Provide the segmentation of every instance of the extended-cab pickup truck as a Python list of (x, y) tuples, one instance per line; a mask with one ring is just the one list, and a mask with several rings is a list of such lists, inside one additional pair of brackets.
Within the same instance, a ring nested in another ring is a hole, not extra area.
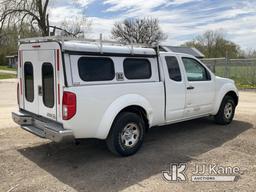
[(12, 113), (13, 120), (20, 125), (23, 129), (43, 138), (58, 142), (65, 140), (74, 140), (86, 138), (95, 138), (105, 140), (110, 151), (121, 156), (128, 156), (137, 152), (142, 145), (146, 131), (153, 126), (160, 126), (207, 116), (214, 116), (215, 121), (219, 124), (225, 125), (231, 123), (238, 103), (238, 92), (233, 80), (215, 76), (201, 61), (191, 55), (169, 52), (160, 52), (153, 49), (127, 45), (115, 45), (108, 43), (73, 40), (61, 40), (57, 38), (37, 38), (20, 41), (19, 52), (17, 96), (19, 111)]

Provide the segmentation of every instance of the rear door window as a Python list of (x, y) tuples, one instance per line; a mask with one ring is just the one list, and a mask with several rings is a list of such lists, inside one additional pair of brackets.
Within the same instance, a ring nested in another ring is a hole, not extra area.
[(151, 69), (151, 65), (149, 61), (150, 60), (144, 59), (140, 59), (128, 58), (130, 59), (125, 59), (123, 65), (125, 77), (128, 79), (150, 79), (152, 74)]
[(27, 101), (32, 102), (34, 101), (34, 75), (33, 66), (31, 62), (25, 62), (24, 67), (24, 72), (25, 88), (25, 97)]
[(54, 105), (54, 71), (53, 67), (51, 63), (43, 63), (42, 68), (42, 83), (43, 101), (45, 106), (49, 108), (52, 108)]
[(84, 81), (89, 81), (87, 82), (96, 81), (109, 81), (114, 79), (115, 75), (114, 63), (113, 63), (112, 59), (104, 57), (81, 57), (78, 61), (78, 69), (80, 78)]

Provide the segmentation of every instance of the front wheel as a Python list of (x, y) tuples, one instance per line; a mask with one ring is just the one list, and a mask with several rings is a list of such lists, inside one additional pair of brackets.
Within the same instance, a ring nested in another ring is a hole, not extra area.
[(137, 114), (129, 112), (123, 112), (117, 116), (111, 128), (111, 130), (107, 138), (106, 142), (108, 147), (111, 152), (117, 155), (122, 156), (129, 156), (134, 154), (139, 150), (142, 145), (144, 139), (145, 129), (145, 125), (142, 119)]
[(235, 107), (234, 99), (233, 98), (229, 96), (226, 96), (224, 97), (219, 110), (217, 114), (215, 115), (215, 119), (216, 123), (223, 125), (226, 125), (231, 123), (234, 117), (236, 105)]

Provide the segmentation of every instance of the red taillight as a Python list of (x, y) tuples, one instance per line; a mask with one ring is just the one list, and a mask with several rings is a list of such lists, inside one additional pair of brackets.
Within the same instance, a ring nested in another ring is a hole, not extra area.
[(17, 100), (18, 106), (20, 104), (19, 97), (19, 83), (17, 83)]
[(64, 92), (63, 95), (62, 106), (62, 110), (63, 120), (68, 120), (72, 118), (76, 113), (76, 95), (74, 93), (70, 92)]

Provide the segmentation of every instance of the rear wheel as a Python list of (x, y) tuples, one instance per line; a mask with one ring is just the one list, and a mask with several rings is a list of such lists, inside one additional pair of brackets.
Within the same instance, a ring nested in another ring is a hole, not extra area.
[(215, 115), (215, 119), (216, 123), (223, 125), (226, 125), (231, 123), (234, 117), (236, 105), (235, 107), (234, 99), (233, 98), (229, 96), (226, 96), (224, 97), (219, 110), (217, 114)]
[(124, 156), (129, 156), (135, 154), (140, 148), (142, 144), (144, 139), (145, 129), (145, 125), (142, 119), (137, 114), (129, 112), (124, 112), (120, 114), (119, 114), (115, 120), (111, 128), (111, 130), (108, 136), (106, 141), (108, 147), (111, 152), (117, 155)]

